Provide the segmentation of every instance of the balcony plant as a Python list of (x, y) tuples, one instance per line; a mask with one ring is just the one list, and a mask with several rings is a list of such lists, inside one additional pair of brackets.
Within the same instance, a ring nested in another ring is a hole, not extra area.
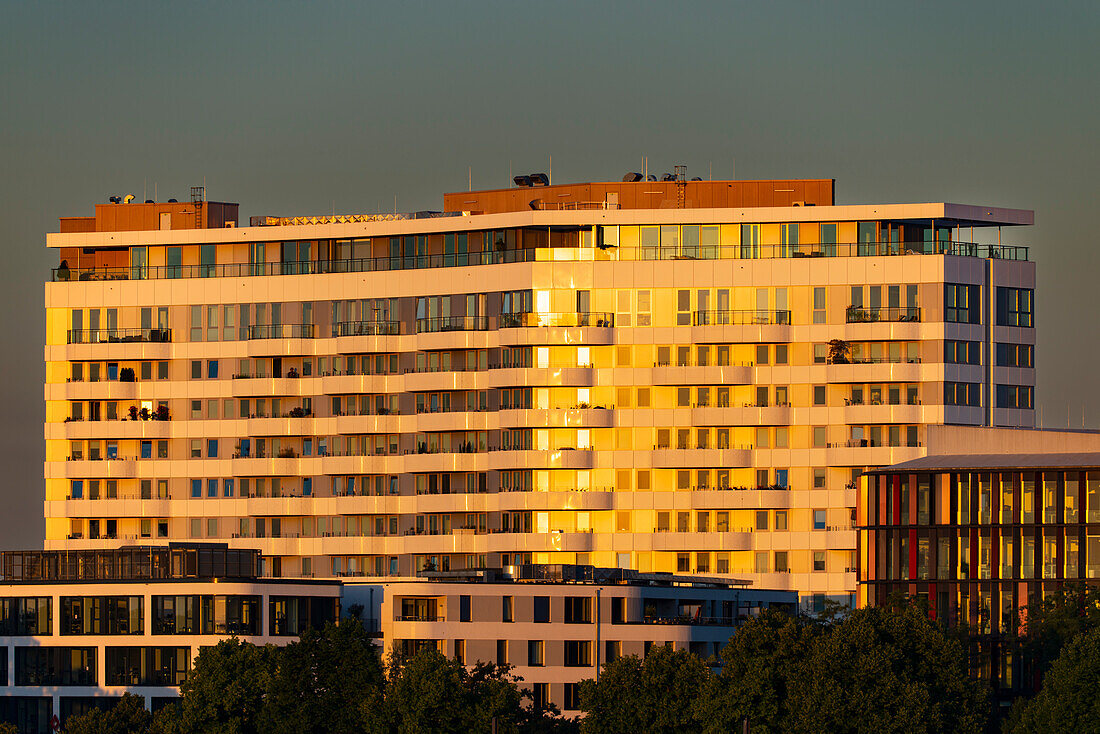
[(828, 358), (829, 363), (834, 364), (848, 364), (851, 351), (851, 346), (847, 341), (839, 339), (833, 339), (828, 342), (829, 351)]
[(119, 373), (119, 382), (125, 382), (132, 383), (136, 381), (134, 369), (130, 367), (123, 367)]

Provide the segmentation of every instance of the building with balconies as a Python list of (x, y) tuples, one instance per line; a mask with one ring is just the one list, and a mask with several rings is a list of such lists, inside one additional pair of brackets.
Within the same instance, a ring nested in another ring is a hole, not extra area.
[(855, 480), (864, 470), (920, 457), (930, 424), (1033, 426), (1035, 272), (1026, 247), (999, 244), (1002, 228), (1033, 223), (1032, 212), (946, 203), (835, 205), (832, 180), (690, 181), (680, 178), (546, 186), (538, 176), (509, 189), (446, 194), (442, 213), (252, 219), (239, 227), (237, 205), (208, 202), (199, 188), (188, 203), (102, 204), (94, 217), (67, 218), (46, 239), (60, 262), (46, 285), (45, 547), (73, 550), (203, 539), (262, 551), (269, 577), (407, 576), (425, 567), (455, 571), (530, 563), (591, 565), (750, 579), (761, 587), (799, 590), (808, 603), (855, 593)]

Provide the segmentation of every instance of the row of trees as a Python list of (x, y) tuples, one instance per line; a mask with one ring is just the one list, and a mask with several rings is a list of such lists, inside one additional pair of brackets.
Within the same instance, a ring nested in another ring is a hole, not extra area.
[[(747, 724), (754, 734), (778, 732), (984, 732), (1002, 724), (991, 712), (989, 686), (971, 676), (964, 631), (947, 631), (918, 604), (908, 602), (814, 619), (770, 611), (745, 623), (722, 651), (719, 669), (689, 652), (655, 645), (644, 659), (628, 656), (605, 665), (598, 679), (580, 683), (581, 719), (562, 719), (555, 708), (534, 709), (520, 679), (506, 666), (480, 663), (469, 669), (427, 647), (408, 659), (383, 662), (371, 638), (355, 620), (307, 633), (286, 648), (259, 647), (232, 639), (201, 651), (176, 703), (149, 715), (140, 698), (129, 696), (113, 708), (69, 719), (65, 730), (74, 734), (119, 734), (371, 732), (401, 734), (408, 732), (591, 733), (618, 732), (737, 732)], [(1016, 702), (1003, 726), (1008, 733), (1095, 731), (1100, 715), (1100, 592), (1077, 588), (1033, 607), (1022, 647), (1044, 684), (1037, 697)]]

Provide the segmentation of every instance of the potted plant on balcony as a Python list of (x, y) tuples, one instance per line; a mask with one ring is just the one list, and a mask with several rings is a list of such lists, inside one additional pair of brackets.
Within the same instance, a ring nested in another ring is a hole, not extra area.
[(132, 421), (137, 421), (139, 413), (137, 406), (131, 405), (128, 411), (129, 419)]
[(170, 420), (170, 413), (167, 405), (158, 405), (154, 416), (155, 420), (162, 421), (166, 421)]
[(851, 351), (851, 346), (847, 341), (839, 339), (833, 339), (828, 342), (829, 351), (828, 358), (829, 363), (834, 364), (848, 364)]
[(133, 368), (129, 367), (123, 367), (119, 373), (119, 382), (126, 382), (131, 383), (135, 382), (135, 373)]

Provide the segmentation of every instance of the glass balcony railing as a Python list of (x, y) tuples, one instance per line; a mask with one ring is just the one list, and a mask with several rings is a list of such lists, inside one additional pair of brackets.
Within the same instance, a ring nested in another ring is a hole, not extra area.
[(272, 324), (270, 325), (256, 325), (248, 327), (248, 339), (309, 338), (313, 338), (315, 334), (315, 327), (311, 324)]
[(393, 320), (388, 321), (346, 321), (333, 324), (332, 333), (333, 337), (348, 336), (400, 335), (400, 322)]
[(791, 312), (787, 310), (705, 310), (703, 311), (695, 311), (693, 315), (693, 325), (697, 326), (710, 325), (791, 325)]
[(846, 311), (846, 323), (897, 322), (921, 322), (921, 310), (917, 307), (873, 307), (849, 306)]
[[(312, 260), (277, 262), (182, 265), (98, 267), (59, 267), (51, 270), (51, 280), (57, 282), (112, 280), (178, 279), (378, 272), (544, 261), (593, 260), (593, 248), (528, 248), (464, 253), (431, 254), (333, 260)], [(598, 250), (599, 259), (627, 261), (636, 260), (704, 260), (863, 257), (903, 255), (944, 255), (1020, 261), (1029, 261), (1029, 248), (1025, 246), (945, 242), (873, 242), (824, 244), (746, 245), (734, 244), (663, 247), (659, 246), (616, 247)]]
[(168, 329), (129, 329), (72, 329), (67, 331), (67, 343), (72, 344), (95, 343), (119, 343), (142, 342), (167, 343), (172, 341), (172, 331)]
[(545, 327), (591, 327), (608, 328), (614, 326), (614, 313), (593, 312), (539, 313), (501, 314), (498, 321), (500, 328)]
[(488, 317), (482, 316), (451, 316), (447, 317), (416, 318), (416, 333), (432, 333), (458, 331), (488, 331)]

